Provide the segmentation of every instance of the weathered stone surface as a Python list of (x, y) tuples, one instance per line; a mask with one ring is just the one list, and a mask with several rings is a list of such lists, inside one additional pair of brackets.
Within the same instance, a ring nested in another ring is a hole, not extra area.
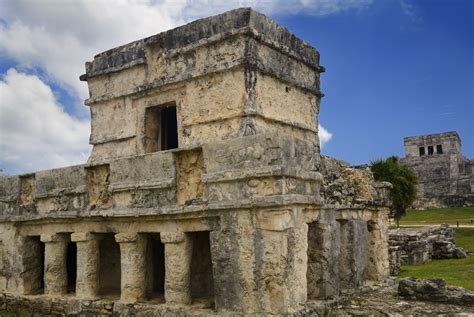
[[(382, 284), (375, 286), (367, 286), (346, 294), (336, 303), (330, 307), (327, 307), (328, 312), (325, 314), (332, 316), (471, 316), (474, 312), (474, 306), (467, 305), (463, 304), (459, 301), (443, 302), (421, 301), (414, 299), (404, 298), (399, 295), (398, 290), (399, 282), (394, 279), (388, 279)], [(458, 288), (447, 286), (447, 294)]]
[(98, 288), (99, 278), (99, 245), (98, 243), (99, 237), (90, 233), (80, 233), (78, 232), (71, 235), (71, 241), (76, 242), (77, 248), (77, 269), (76, 292), (76, 297), (87, 299), (92, 299), (96, 297)]
[(48, 315), (178, 316), (303, 315), (325, 312), (325, 307), (312, 300), (336, 300), (340, 293), (362, 286), (369, 280), (380, 281), (388, 275), (387, 223), (389, 183), (376, 183), (367, 168), (353, 168), (343, 162), (319, 155), (318, 118), (321, 98), (319, 52), (264, 16), (249, 9), (239, 9), (206, 19), (101, 53), (88, 65), (82, 79), (87, 81), (90, 93), (92, 152), (87, 164), (18, 176), (0, 177), (0, 287), (1, 295), (0, 309), (27, 316), (37, 314)]
[(165, 299), (167, 303), (174, 304), (190, 304), (192, 300), (191, 295), (191, 261), (193, 242), (188, 235), (181, 232), (161, 232), (161, 239), (164, 244), (165, 242), (165, 267), (166, 271), (165, 280)]
[(126, 303), (130, 302), (132, 303), (145, 299), (145, 269), (146, 241), (143, 236), (135, 233), (120, 233), (115, 235), (115, 240), (120, 244), (121, 264), (121, 292), (120, 301)]
[(401, 247), (399, 246), (390, 246), (389, 249), (390, 276), (398, 276), (401, 270), (402, 261), (401, 260)]
[(388, 241), (388, 222), (386, 213), (378, 213), (377, 217), (367, 222), (368, 238), (368, 260), (366, 274), (366, 278), (373, 281), (380, 280), (388, 276), (390, 271), (389, 250), (387, 249)]
[(474, 206), (474, 161), (464, 157), (461, 151), (461, 140), (456, 131), (451, 132), (409, 137), (404, 138), (405, 152), (405, 157), (401, 161), (414, 170), (419, 177), (418, 188), (418, 197), (413, 206), (420, 209), (446, 207)]
[(340, 222), (340, 250), (341, 250), (338, 261), (339, 263), (339, 276), (342, 288), (354, 288), (362, 285), (366, 277), (367, 264), (368, 258), (368, 235), (367, 224), (365, 221), (357, 220), (349, 220)]
[(340, 253), (340, 227), (339, 222), (329, 219), (315, 223), (310, 223), (308, 230), (309, 234), (308, 245), (308, 267), (307, 272), (308, 288), (308, 297), (313, 299), (320, 298), (327, 298), (337, 296), (340, 288), (340, 283), (338, 261)]
[(400, 280), (398, 288), (398, 294), (403, 297), (411, 299), (422, 300), (436, 302), (442, 302), (465, 305), (470, 305), (474, 306), (474, 292), (465, 289), (460, 287), (447, 287), (445, 280), (440, 278), (426, 279), (421, 279), (411, 278), (409, 279), (404, 279)]
[[(454, 229), (446, 225), (442, 225), (438, 227), (406, 228), (391, 229), (389, 235), (389, 241), (391, 252), (399, 252), (399, 255), (393, 255), (392, 260), (397, 261), (401, 261), (401, 264), (416, 265), (425, 263), (434, 259), (464, 258), (469, 256), (467, 251), (461, 248), (457, 248), (454, 241)], [(391, 264), (395, 273), (398, 264)]]
[(68, 240), (67, 236), (56, 234), (41, 234), (41, 241), (45, 243), (45, 248), (44, 279), (44, 292), (48, 295), (62, 295), (67, 293), (67, 276), (66, 255), (66, 251)]

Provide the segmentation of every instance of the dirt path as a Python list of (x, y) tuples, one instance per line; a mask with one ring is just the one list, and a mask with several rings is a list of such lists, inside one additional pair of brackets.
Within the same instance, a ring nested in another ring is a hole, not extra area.
[[(442, 223), (430, 223), (428, 224), (410, 224), (400, 225), (400, 227), (434, 227), (442, 225)], [(453, 228), (474, 228), (474, 224), (460, 224), (459, 226), (450, 224), (449, 226)]]

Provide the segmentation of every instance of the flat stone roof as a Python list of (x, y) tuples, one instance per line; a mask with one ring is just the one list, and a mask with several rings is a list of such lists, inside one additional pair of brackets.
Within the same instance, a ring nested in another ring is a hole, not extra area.
[(324, 68), (319, 65), (319, 54), (317, 50), (304, 41), (298, 38), (286, 29), (264, 15), (249, 8), (241, 8), (214, 16), (198, 20), (182, 26), (136, 41), (103, 52), (95, 56), (92, 62), (86, 62), (86, 73), (79, 78), (85, 82), (88, 78), (117, 71), (137, 65), (146, 63), (146, 47), (156, 45), (166, 50), (170, 50), (190, 46), (201, 46), (238, 34), (246, 34), (275, 48), (284, 53), (293, 57), (322, 72)]
[(409, 141), (413, 141), (421, 139), (436, 138), (455, 137), (460, 140), (460, 138), (457, 132), (455, 131), (451, 131), (447, 132), (439, 133), (432, 134), (422, 135), (405, 137), (404, 140), (405, 142)]

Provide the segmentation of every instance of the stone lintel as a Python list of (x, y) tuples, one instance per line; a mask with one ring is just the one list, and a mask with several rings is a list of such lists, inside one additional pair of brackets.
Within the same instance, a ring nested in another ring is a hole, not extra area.
[(161, 232), (160, 234), (160, 238), (162, 243), (179, 243), (184, 242), (185, 238), (185, 233), (176, 231), (177, 232)]
[(82, 242), (94, 240), (100, 240), (101, 237), (98, 235), (94, 233), (88, 232), (75, 232), (71, 234), (71, 241), (76, 242)]
[(139, 240), (140, 236), (138, 233), (119, 233), (115, 235), (115, 239), (117, 243), (129, 243), (136, 242)]
[(70, 241), (70, 237), (66, 234), (50, 233), (46, 233), (48, 234), (41, 234), (40, 239), (41, 241), (45, 243), (52, 242), (68, 242)]
[(257, 225), (259, 229), (271, 231), (284, 231), (295, 226), (291, 210), (276, 210), (274, 211), (261, 211), (257, 212)]

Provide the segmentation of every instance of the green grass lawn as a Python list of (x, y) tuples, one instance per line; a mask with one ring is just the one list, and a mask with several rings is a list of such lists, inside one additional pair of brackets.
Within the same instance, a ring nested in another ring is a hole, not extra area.
[(403, 266), (399, 277), (407, 277), (430, 278), (440, 277), (446, 279), (447, 284), (452, 285), (460, 286), (474, 291), (474, 228), (455, 228), (456, 233), (455, 238), (456, 245), (472, 252), (471, 257), (464, 259), (456, 259), (434, 260), (428, 263), (421, 265), (407, 266)]
[(456, 259), (434, 260), (428, 263), (421, 265), (403, 266), (399, 278), (407, 277), (428, 278), (444, 278), (448, 285), (460, 286), (474, 291), (474, 257), (470, 257), (465, 259)]
[(474, 207), (462, 207), (458, 208), (442, 208), (438, 209), (416, 210), (408, 210), (406, 215), (400, 220), (400, 225), (412, 225), (435, 224), (446, 223), (454, 225), (459, 221), (460, 224), (474, 224)]
[(471, 256), (473, 256), (474, 258), (474, 228), (455, 228), (455, 239), (456, 245), (457, 247), (461, 247), (471, 252)]

